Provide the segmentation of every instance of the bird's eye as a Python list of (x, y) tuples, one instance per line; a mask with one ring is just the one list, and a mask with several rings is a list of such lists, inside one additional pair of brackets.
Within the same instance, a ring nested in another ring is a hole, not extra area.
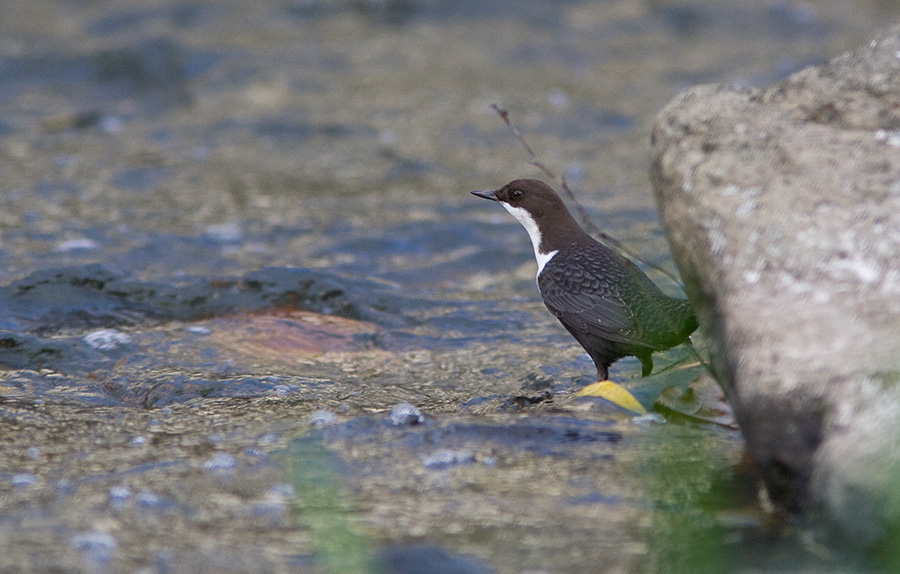
[(522, 195), (523, 197), (523, 193), (520, 189), (516, 189), (512, 191), (510, 195), (512, 199), (516, 200), (521, 199)]

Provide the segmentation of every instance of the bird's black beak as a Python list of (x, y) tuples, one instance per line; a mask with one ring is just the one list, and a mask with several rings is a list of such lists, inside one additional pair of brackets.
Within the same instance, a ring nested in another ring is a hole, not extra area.
[(494, 201), (499, 201), (496, 196), (494, 191), (472, 191), (471, 193), (476, 196), (486, 199)]

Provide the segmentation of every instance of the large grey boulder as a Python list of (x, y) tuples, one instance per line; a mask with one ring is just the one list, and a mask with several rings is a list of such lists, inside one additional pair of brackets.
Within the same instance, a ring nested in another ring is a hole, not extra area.
[(864, 545), (876, 544), (900, 524), (900, 26), (872, 40), (868, 46), (818, 67), (808, 68), (765, 90), (703, 85), (681, 94), (657, 116), (653, 131), (653, 186), (670, 241), (703, 330), (709, 335), (712, 366), (735, 411), (751, 456), (762, 471), (772, 500), (792, 511), (820, 511), (850, 539)]

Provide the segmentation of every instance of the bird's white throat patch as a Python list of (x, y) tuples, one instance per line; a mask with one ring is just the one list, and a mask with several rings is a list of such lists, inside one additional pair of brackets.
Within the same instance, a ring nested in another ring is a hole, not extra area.
[(504, 202), (500, 202), (503, 207), (518, 221), (521, 223), (526, 230), (531, 240), (533, 246), (538, 268), (536, 273), (539, 277), (545, 266), (559, 251), (543, 252), (541, 250), (542, 235), (538, 226), (531, 215), (526, 209), (519, 207), (514, 207)]

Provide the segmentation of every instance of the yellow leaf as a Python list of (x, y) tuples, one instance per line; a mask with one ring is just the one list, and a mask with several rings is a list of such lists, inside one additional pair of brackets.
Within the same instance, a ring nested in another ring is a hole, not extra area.
[(590, 396), (602, 398), (624, 409), (640, 415), (647, 414), (647, 410), (643, 407), (631, 393), (623, 387), (609, 380), (599, 381), (585, 387), (576, 393), (576, 396)]

